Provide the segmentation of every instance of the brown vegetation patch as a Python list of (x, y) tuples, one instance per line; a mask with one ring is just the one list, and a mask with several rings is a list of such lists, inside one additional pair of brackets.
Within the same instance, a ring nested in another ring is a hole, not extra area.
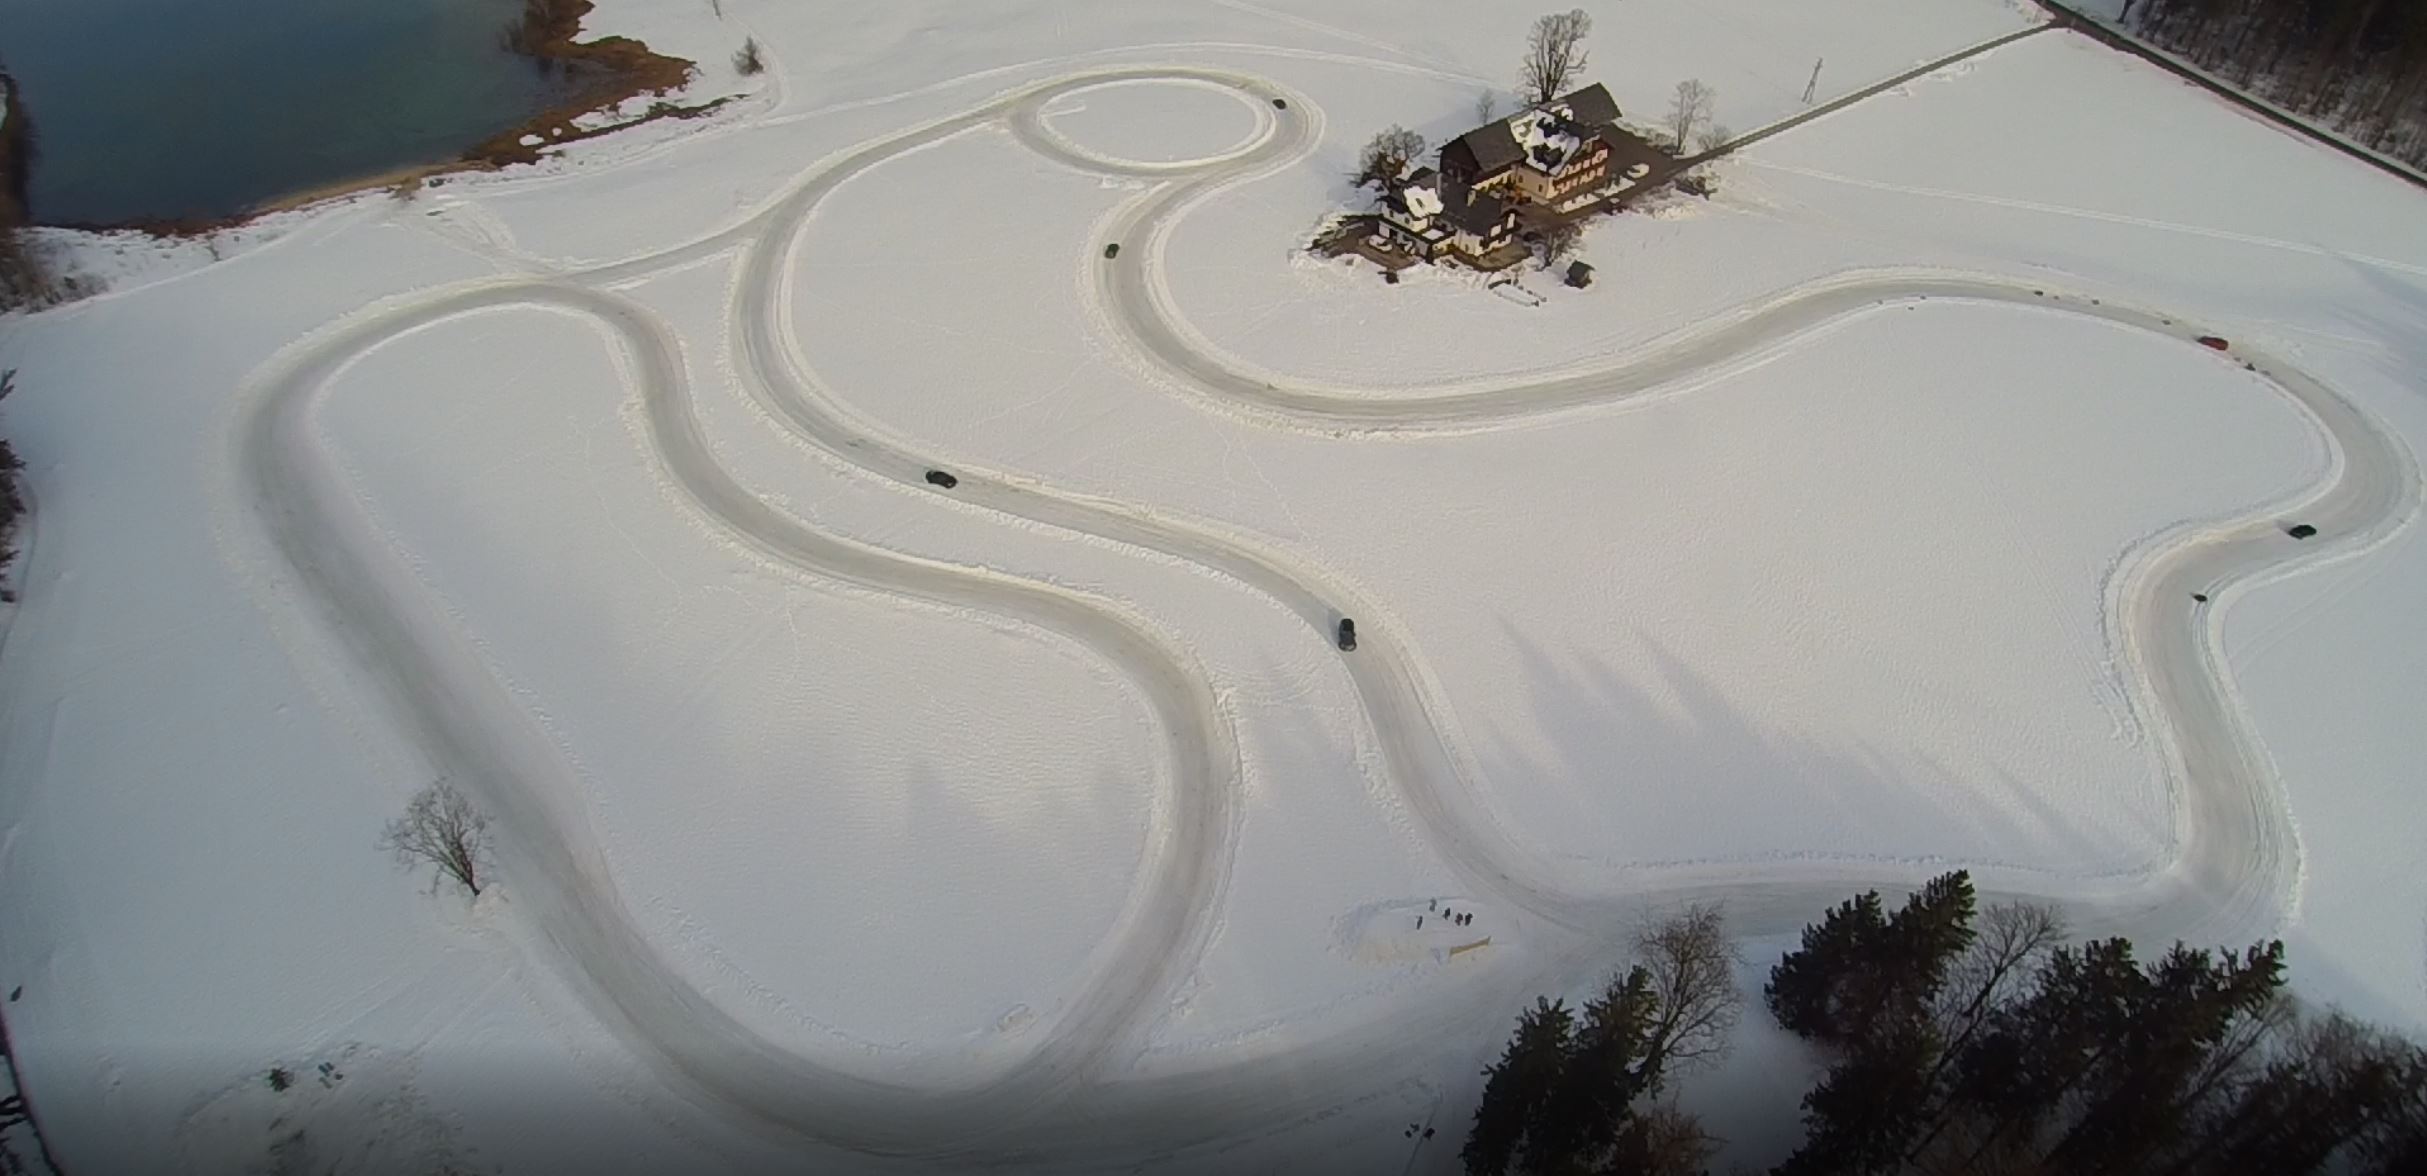
[[(506, 32), (507, 46), (548, 68), (562, 70), (580, 83), (564, 102), (469, 149), (462, 158), (466, 165), (493, 167), (537, 161), (546, 147), (580, 140), (661, 118), (696, 118), (715, 110), (723, 101), (691, 106), (656, 101), (641, 116), (586, 130), (573, 125), (576, 119), (592, 111), (610, 108), (642, 94), (664, 95), (687, 84), (695, 74), (694, 62), (655, 53), (636, 39), (612, 35), (587, 42), (577, 42), (581, 21), (593, 8), (592, 0), (525, 0), (523, 17)], [(539, 137), (540, 144), (525, 145), (526, 137)]]

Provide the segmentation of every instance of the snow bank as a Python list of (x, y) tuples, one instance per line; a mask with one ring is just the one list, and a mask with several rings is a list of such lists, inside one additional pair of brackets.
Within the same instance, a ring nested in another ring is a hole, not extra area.
[(1045, 127), (1084, 151), (1108, 159), (1160, 164), (1215, 157), (1230, 153), (1255, 138), (1262, 124), (1260, 113), (1233, 91), (1204, 85), (1166, 82), (1134, 82), (1082, 89), (1065, 96), (1043, 112)]
[[(2221, 333), (2255, 338), (2336, 385), (2394, 429), (2415, 453), (2427, 452), (2427, 414), (2414, 389), (2427, 360), (2427, 198), (2412, 187), (2237, 111), (2172, 78), (2076, 38), (2049, 35), (2003, 49), (1965, 76), (1765, 144), (1730, 179), (1742, 197), (1824, 221), (1877, 257), (1905, 248), (1944, 251), (2077, 285), (2123, 291), (2212, 319)], [(2291, 934), (2295, 986), (2375, 1020), (2427, 1027), (2427, 966), (2416, 938), (2386, 934), (2386, 918), (2427, 907), (2427, 882), (2390, 865), (2406, 858), (2389, 831), (2427, 823), (2427, 802), (2409, 782), (2427, 751), (2427, 735), (2392, 716), (2427, 654), (2427, 636), (2393, 600), (2427, 568), (2427, 535), (2414, 522), (2385, 546), (2359, 559), (2250, 591), (2224, 615), (2221, 634), (2240, 694), (2283, 779), (2303, 844), (2304, 885)]]
[[(329, 1100), (268, 1098), (269, 1068), (337, 1063), (411, 1144), (508, 1171), (726, 1168), (776, 1157), (592, 1013), (508, 888), (478, 911), (396, 872), (370, 845), (428, 768), (344, 666), (290, 657), (291, 617), (231, 539), (232, 394), (278, 349), (388, 298), (546, 265), (675, 247), (742, 220), (822, 158), (1085, 61), (1182, 61), (1262, 72), (1316, 100), (1327, 132), (1312, 156), (1189, 211), (1159, 256), (1186, 325), (1249, 365), (1393, 396), (1418, 385), (1578, 366), (1850, 268), (1990, 271), (2178, 309), (2296, 360), (2426, 447), (2427, 265), (2418, 194), (2250, 121), (2154, 73), (2051, 33), (1774, 140), (1723, 170), (1720, 198), (1597, 225), (1586, 246), (1602, 280), (1527, 309), (1450, 280), (1383, 287), (1370, 272), (1290, 260), (1311, 225), (1341, 204), (1355, 144), (1389, 121), (1454, 134), (1514, 57), (1522, 22), (1482, 36), (1470, 5), (888, 5), (862, 13), (734, 0), (604, 0), (591, 24), (701, 61), (724, 115), (574, 146), (562, 161), (306, 214), (211, 265), (187, 247), (155, 271), (130, 248), (119, 293), (0, 327), (20, 387), (6, 413), (39, 507), (0, 680), (0, 880), (10, 1027), (46, 1127), (71, 1167), (136, 1172), (266, 1147)], [(1958, 861), (2057, 894), (2161, 861), (2172, 814), (2101, 612), (2108, 575), (2149, 535), (2272, 501), (2313, 479), (2327, 456), (2280, 398), (2208, 354), (2037, 311), (1936, 301), (1857, 315), (1670, 395), (1463, 435), (1361, 440), (1249, 426), (1145, 376), (1090, 306), (1100, 226), (1144, 187), (1073, 173), (986, 129), (890, 163), (838, 192), (808, 228), (791, 304), (809, 363), (850, 409), (948, 463), (1096, 494), (1252, 538), (1339, 575), (1419, 654), (1493, 817), (1581, 888), (1614, 891), (1683, 864), (1747, 873), (1839, 863), (1923, 873)], [(322, 420), (369, 511), (576, 765), (622, 901), (678, 974), (760, 1033), (865, 1074), (988, 1066), (1050, 1037), (1057, 1001), (1136, 914), (1126, 899), (1162, 825), (1159, 746), (1117, 672), (1028, 629), (833, 592), (772, 571), (704, 533), (640, 448), (613, 358), (586, 327), (525, 310), (431, 327), (342, 375)], [(1240, 801), (1206, 950), (1157, 1014), (1103, 1056), (1116, 1077), (1173, 1082), (1265, 1057), (1360, 1066), (1370, 1103), (1208, 1161), (1229, 1168), (1327, 1147), (1357, 1170), (1410, 1154), (1388, 1130), (1439, 1111), (1451, 1132), (1516, 1004), (1612, 961), (1496, 909), (1483, 952), (1392, 928), (1462, 893), (1385, 774), (1341, 655), (1301, 619), (1224, 576), (859, 475), (795, 440), (732, 373), (730, 259), (703, 248), (683, 268), (621, 291), (673, 325), (716, 459), (765, 503), (866, 543), (1087, 592), (1184, 646), (1238, 738)], [(2364, 1015), (2427, 1025), (2417, 943), (2384, 930), (2427, 905), (2427, 882), (2404, 873), (2427, 745), (2405, 712), (2427, 637), (2410, 619), (2427, 547), (2415, 525), (2375, 553), (2241, 594), (2218, 621), (2238, 689), (2285, 781), (2306, 855), (2294, 976)], [(1682, 76), (1702, 76), (1739, 128), (1794, 110), (1816, 55), (1824, 97), (2028, 20), (2007, 2), (1633, 0), (1596, 6), (1595, 70), (1639, 118)], [(1165, 143), (1133, 113), (1167, 98), (1171, 150), (1204, 151), (1230, 112), (1165, 87), (1103, 88), (1058, 125), (1102, 151)], [(720, 65), (746, 35), (766, 45), (771, 74), (745, 84)]]
[[(1497, 811), (1520, 837), (1572, 862), (1586, 887), (1615, 867), (1778, 859), (1961, 860), (2069, 877), (2145, 871), (2171, 838), (2163, 781), (2133, 717), (2104, 627), (2105, 578), (2126, 549), (2181, 520), (2227, 516), (2310, 485), (2325, 456), (2297, 413), (2258, 382), (2178, 345), (2008, 307), (1904, 306), (1850, 322), (1737, 373), (1649, 402), (1467, 436), (1350, 442), (1243, 424), (1184, 395), (1142, 391), (1099, 341), (1078, 288), (1001, 304), (984, 273), (884, 286), (866, 281), (891, 235), (812, 231), (805, 246), (830, 264), (801, 273), (801, 337), (821, 374), (860, 410), (967, 463), (1031, 470), (1051, 483), (1212, 519), (1321, 560), (1391, 612), (1368, 620), (1407, 633), (1443, 689)], [(1085, 208), (1120, 196), (1031, 168), (1034, 196), (985, 208), (937, 181), (955, 169), (1019, 176), (1015, 145), (975, 137), (893, 163), (838, 193), (821, 226), (951, 221), (990, 241), (989, 266), (1028, 273), (1084, 256)], [(1365, 328), (1389, 345), (1423, 345), (1399, 316), (1377, 314), (1402, 292), (1371, 282), (1336, 294), (1375, 315)], [(949, 327), (911, 356), (881, 345), (876, 326), (916, 310)], [(1728, 272), (1741, 246), (1706, 224), (1711, 269)], [(1037, 227), (1044, 208), (1068, 208), (1058, 230)]]
[[(1271, 601), (1200, 569), (960, 507), (947, 494), (877, 485), (796, 442), (707, 355), (694, 361), (703, 421), (723, 461), (745, 483), (803, 517), (845, 533), (880, 535), (888, 549), (1031, 576), (1122, 602), (1184, 639), (1215, 684), (1242, 747), (1245, 800), (1212, 942), (1155, 1031), (1156, 1048), (1194, 1056), (1254, 1032), (1296, 1040), (1324, 1032), (1311, 1015), (1352, 996), (1382, 997), (1457, 976), (1414, 977), (1357, 963), (1332, 949), (1333, 930), (1345, 913), (1385, 896), (1446, 893), (1452, 882), (1426, 849), (1351, 719), (1357, 703), (1333, 650)], [(653, 281), (636, 293), (692, 338), (719, 330), (725, 277), (714, 266)], [(977, 285), (1013, 279), (978, 269), (964, 276)], [(924, 266), (897, 262), (913, 284), (930, 273)], [(890, 234), (880, 221), (869, 227), (874, 240)], [(938, 257), (936, 274), (955, 269)]]
[(1113, 668), (1058, 638), (805, 581), (738, 554), (660, 480), (607, 337), (570, 316), (528, 310), (495, 312), (418, 332), (369, 356), (332, 389), (322, 419), (337, 453), (386, 535), (584, 774), (593, 819), (627, 904), (643, 912), (671, 957), (745, 1021), (798, 1049), (903, 1054), (959, 1069), (1005, 1025), (1050, 1015), (1075, 969), (1118, 917), (1148, 840), (1147, 812), (1167, 783), (1152, 722)]
[[(0, 674), (7, 788), (0, 788), (0, 820), (11, 832), (0, 870), (14, 899), (0, 914), (13, 1045), (52, 1146), (76, 1171), (184, 1171), (194, 1115), (221, 1093), (338, 1056), (349, 1044), (422, 1060), (413, 1084), (474, 1160), (522, 1171), (681, 1163), (700, 1152), (624, 1101), (660, 1088), (522, 948), (528, 933), (493, 934), (374, 849), (376, 834), (425, 780), (415, 754), (318, 671), (291, 663), (243, 571), (223, 561), (213, 508), (229, 454), (223, 411), (255, 362), (325, 323), (333, 306), (363, 306), (396, 290), (468, 280), (483, 267), (412, 232), (381, 231), (340, 213), (322, 213), (318, 231), (354, 229), (342, 248), (296, 248), (292, 238), (160, 284), (0, 325), (19, 380), (6, 417), (39, 506)], [(534, 1124), (582, 1124), (582, 1131), (533, 1131)]]

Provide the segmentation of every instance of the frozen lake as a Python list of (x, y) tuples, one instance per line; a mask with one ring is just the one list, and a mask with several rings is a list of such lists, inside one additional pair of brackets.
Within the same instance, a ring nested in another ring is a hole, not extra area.
[(114, 224), (138, 220), (224, 217), (286, 194), (419, 163), (442, 161), (542, 110), (566, 90), (565, 82), (505, 48), (504, 32), (519, 16), (522, 0), (394, 0), (373, 4), (325, 0), (15, 0), (0, 7), (0, 58), (16, 79), (40, 143), (29, 191), (32, 216), (41, 223)]

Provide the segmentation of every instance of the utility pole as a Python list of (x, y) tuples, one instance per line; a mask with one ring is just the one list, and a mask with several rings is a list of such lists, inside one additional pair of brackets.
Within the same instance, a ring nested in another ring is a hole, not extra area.
[(1817, 59), (1813, 72), (1802, 97), (1802, 103), (1807, 106), (1813, 103), (1816, 91), (1817, 82), (1825, 58)]

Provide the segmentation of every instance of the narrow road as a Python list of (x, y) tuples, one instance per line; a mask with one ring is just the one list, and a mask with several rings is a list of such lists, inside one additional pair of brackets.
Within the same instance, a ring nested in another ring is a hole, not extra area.
[(1930, 62), (1733, 139), (1711, 150), (1682, 161), (1687, 166), (1713, 160), (1842, 110), (1917, 79), (2014, 42), (2049, 31), (2060, 26), (2043, 24), (2000, 36)]

